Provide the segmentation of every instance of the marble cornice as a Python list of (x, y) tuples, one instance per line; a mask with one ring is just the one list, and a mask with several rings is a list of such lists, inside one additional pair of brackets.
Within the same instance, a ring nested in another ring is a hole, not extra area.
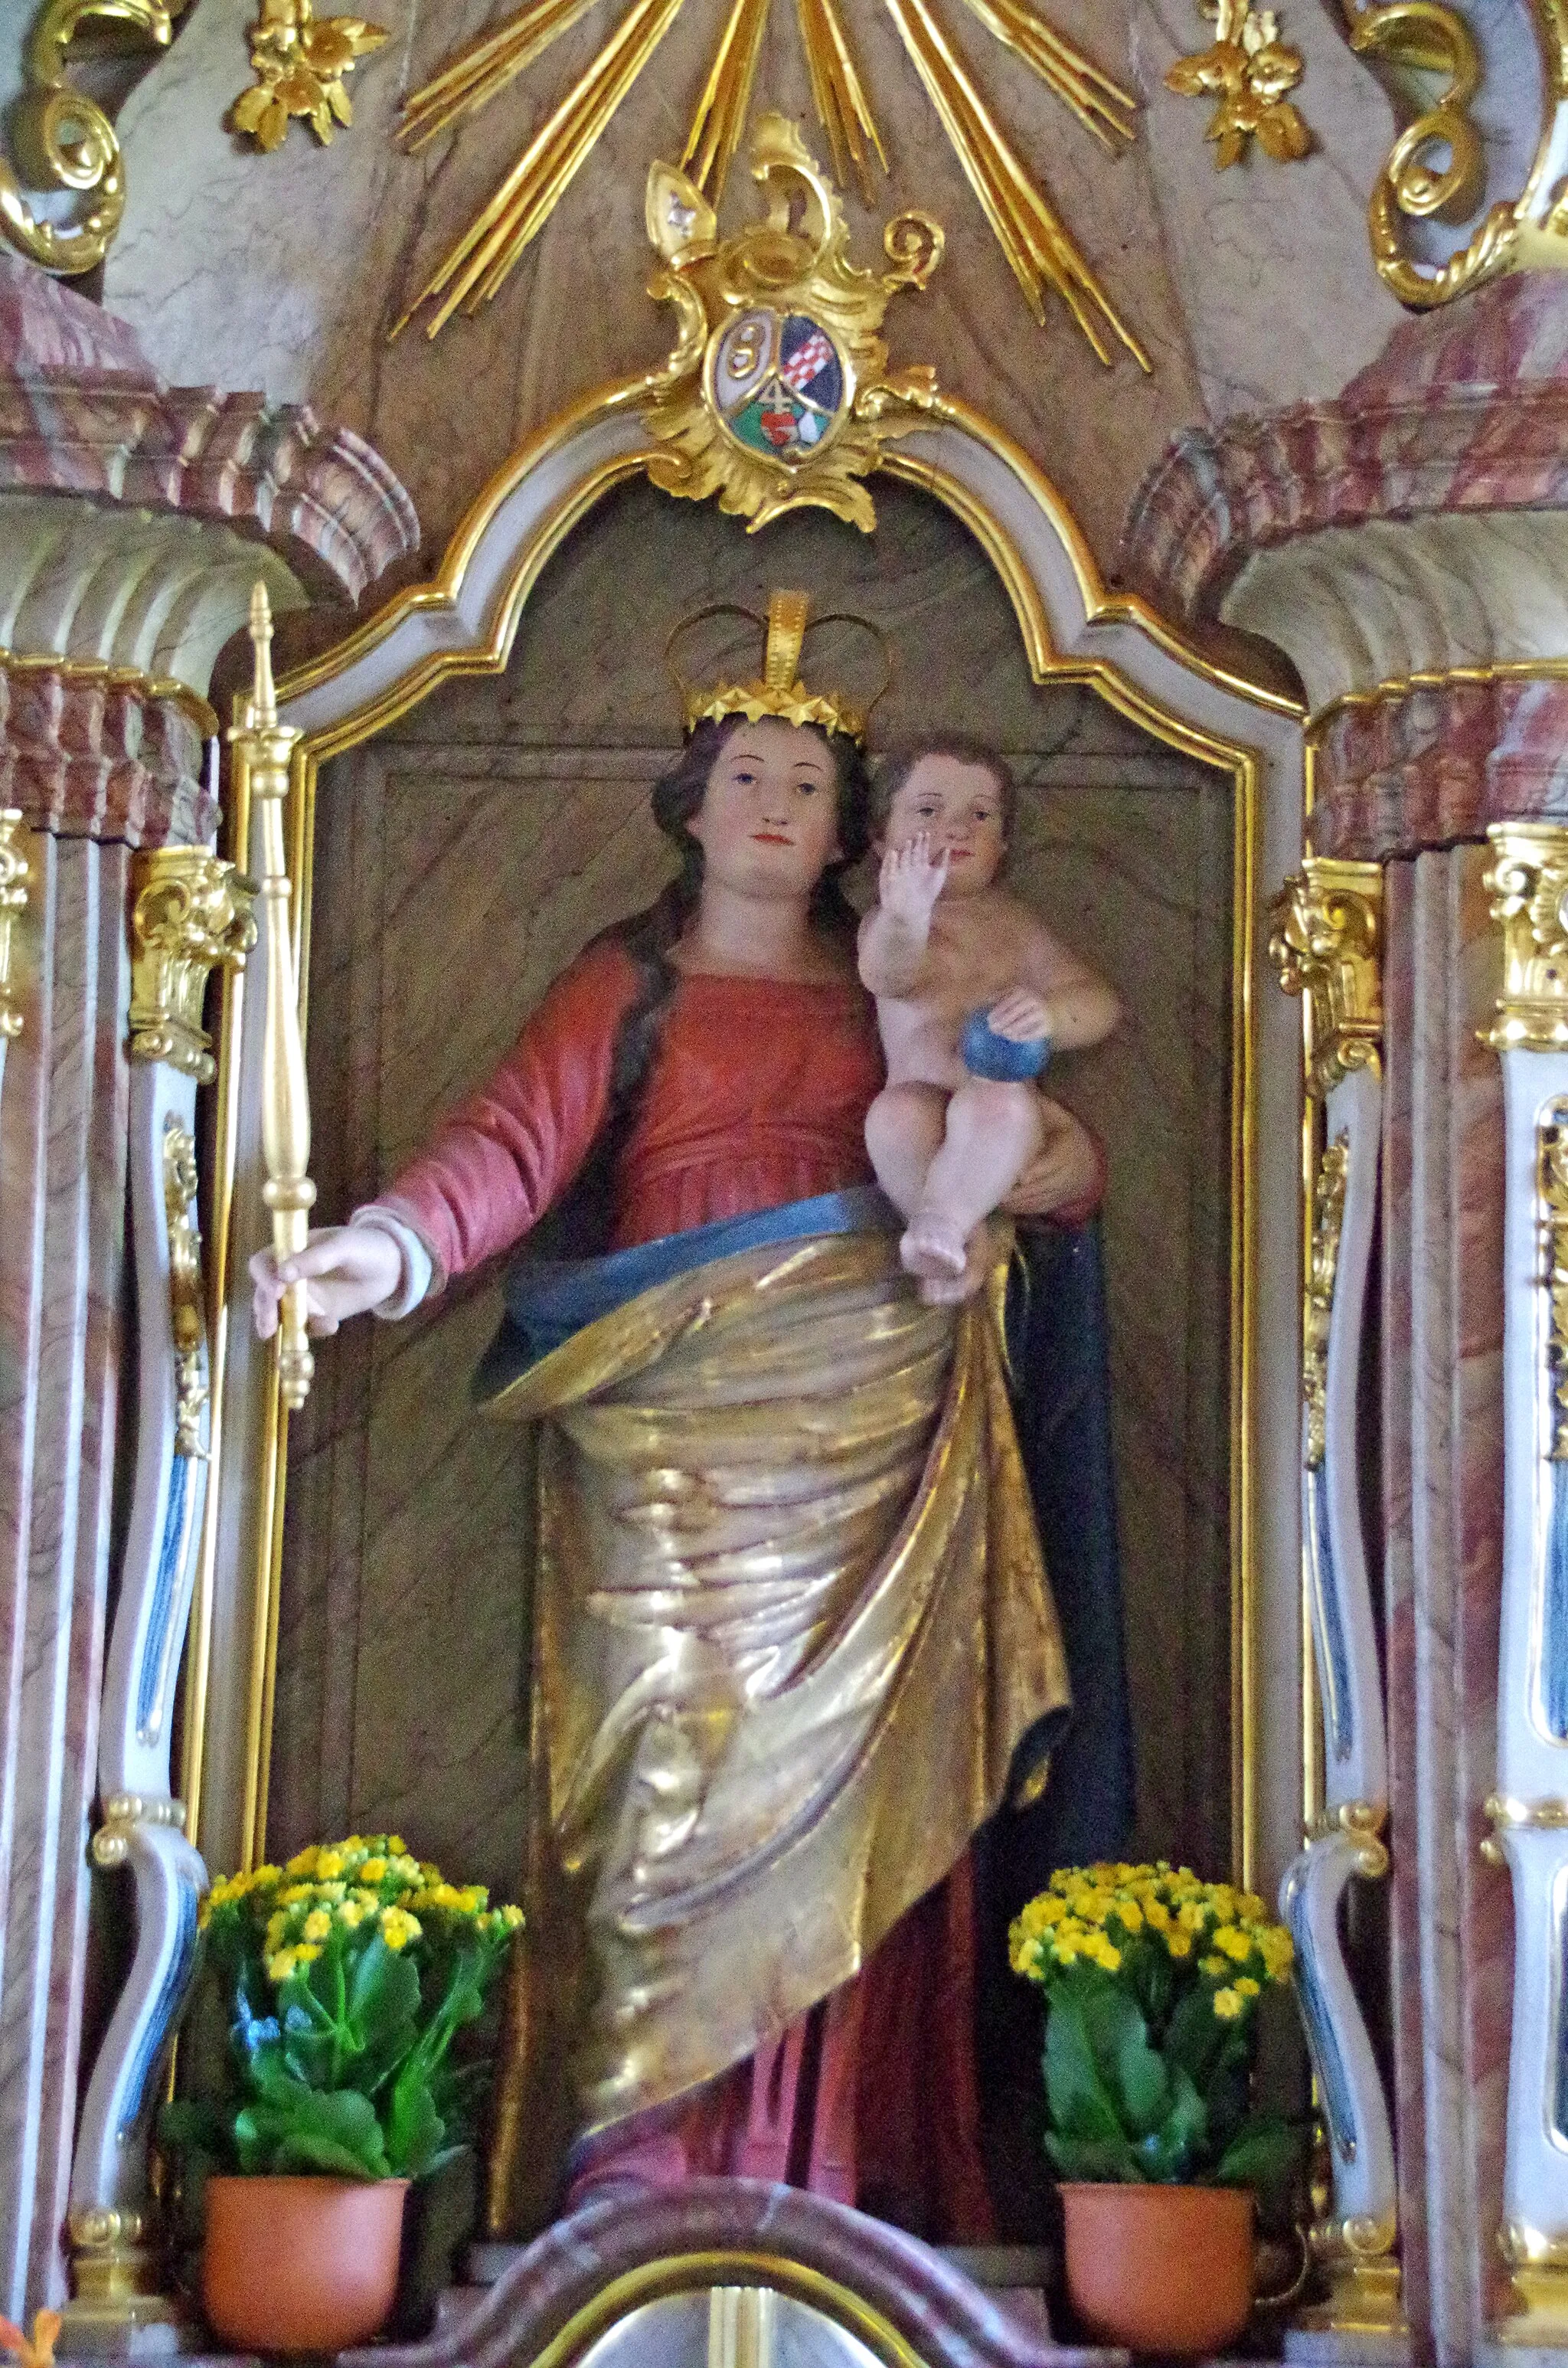
[(204, 776), (202, 732), (185, 698), (116, 680), (108, 674), (69, 666), (8, 665), (0, 653), (0, 806), (20, 807), (28, 827), (67, 837), (89, 837), (142, 847), (205, 842), (217, 827), (217, 801)]
[(1495, 280), (1460, 303), (1402, 322), (1379, 357), (1333, 398), (1182, 432), (1146, 477), (1131, 507), (1122, 538), (1120, 574), (1171, 617), (1191, 622), (1218, 614), (1223, 596), (1249, 560), (1279, 545), (1332, 529), (1449, 515), (1568, 509), (1568, 282), (1555, 273), (1520, 272)]
[(1368, 404), (1341, 400), (1298, 404), (1278, 414), (1183, 432), (1138, 490), (1124, 533), (1119, 574), (1167, 614), (1188, 621), (1215, 614), (1225, 591), (1255, 554), (1326, 529), (1446, 514), (1568, 508), (1568, 382), (1522, 386), (1454, 385)]
[(374, 448), (350, 430), (324, 426), (307, 404), (272, 404), (257, 393), (167, 387), (153, 377), (99, 368), (33, 368), (15, 358), (0, 372), (0, 490), (67, 493), (255, 529), (293, 565), (356, 601), (389, 565), (416, 550), (420, 532), (414, 505)]
[(1403, 686), (1381, 696), (1346, 702), (1323, 723), (1314, 768), (1315, 801), (1309, 825), (1310, 843), (1318, 854), (1382, 861), (1426, 848), (1481, 837), (1490, 823), (1508, 819), (1568, 820), (1568, 677), (1456, 677)]

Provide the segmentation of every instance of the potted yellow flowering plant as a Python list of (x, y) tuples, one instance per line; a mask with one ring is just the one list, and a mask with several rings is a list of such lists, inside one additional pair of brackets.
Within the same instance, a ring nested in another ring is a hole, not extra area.
[(395, 2293), (403, 2200), (409, 2182), (434, 2170), (467, 2139), (486, 2066), (458, 2060), (452, 2043), (482, 2015), (490, 1985), (522, 1917), (516, 1907), (491, 1908), (483, 1886), (455, 1887), (407, 1851), (400, 1836), (356, 1836), (214, 1884), (203, 1904), (202, 1994), (227, 2023), (227, 2045), (199, 2061), (199, 2092), (167, 2108), (163, 2135), (206, 2172), (202, 2304), (216, 2331), (238, 2349), (327, 2351), (365, 2340), (385, 2324)]
[(1301, 2151), (1298, 2133), (1285, 2119), (1254, 2110), (1251, 2093), (1259, 1999), (1290, 1972), (1291, 1940), (1256, 1896), (1162, 1863), (1063, 1870), (1017, 1916), (1009, 1933), (1012, 1967), (1044, 1990), (1048, 2009), (1044, 2056), (1049, 2154), (1063, 2185), (1067, 2283), (1075, 2309), (1092, 2334), (1140, 2349), (1197, 2353), (1228, 2343), (1244, 2326), (1252, 2302), (1253, 2194), (1286, 2183)]

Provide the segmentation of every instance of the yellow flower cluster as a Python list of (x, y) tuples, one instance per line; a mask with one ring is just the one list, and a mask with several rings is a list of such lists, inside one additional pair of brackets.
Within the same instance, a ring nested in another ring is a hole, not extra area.
[(524, 1922), (521, 1909), (510, 1905), (491, 1910), (483, 1885), (455, 1886), (445, 1881), (437, 1864), (415, 1859), (400, 1836), (354, 1836), (329, 1845), (311, 1845), (280, 1867), (269, 1865), (214, 1882), (202, 1905), (201, 1923), (232, 1909), (233, 1921), (255, 1933), (270, 1983), (277, 1987), (318, 1958), (337, 1935), (339, 1947), (370, 1926), (389, 1949), (399, 1952), (460, 1924), (492, 1939), (513, 1932)]
[(1266, 1985), (1282, 1980), (1290, 1971), (1293, 1952), (1289, 1934), (1269, 1918), (1262, 1899), (1225, 1884), (1202, 1884), (1189, 1870), (1160, 1862), (1140, 1865), (1111, 1863), (1059, 1871), (1047, 1890), (1027, 1904), (1009, 1930), (1010, 1960), (1015, 1972), (1043, 1985), (1055, 1974), (1084, 1964), (1118, 1975), (1131, 1949), (1160, 1952), (1179, 1968), (1217, 1983), (1212, 2009), (1221, 2021), (1239, 2019)]

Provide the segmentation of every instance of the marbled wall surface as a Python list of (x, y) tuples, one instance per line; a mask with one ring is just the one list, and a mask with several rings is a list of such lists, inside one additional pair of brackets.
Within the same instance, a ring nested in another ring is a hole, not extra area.
[[(246, 79), (233, 9), (206, 1), (119, 117), (131, 193), (124, 227), (106, 269), (106, 302), (133, 323), (165, 374), (249, 386), (315, 406), (369, 437), (412, 492), (426, 527), (427, 564), (481, 486), (524, 436), (590, 388), (660, 360), (673, 340), (666, 318), (647, 301), (643, 185), (653, 157), (678, 158), (722, 19), (712, 0), (689, 0), (596, 152), (494, 303), (428, 342), (417, 323), (391, 346), (386, 335), (604, 38), (608, 20), (596, 12), (562, 38), (515, 88), (413, 158), (391, 144), (399, 100), (516, 0), (384, 0), (372, 11), (392, 38), (353, 78), (354, 130), (322, 151), (301, 127), (269, 158), (233, 140), (222, 120)], [(869, 211), (851, 201), (858, 256), (877, 259), (882, 222), (898, 205), (921, 204), (947, 226), (948, 260), (923, 299), (901, 301), (890, 322), (895, 360), (933, 362), (941, 380), (1023, 442), (1060, 484), (1106, 566), (1132, 488), (1175, 429), (1214, 407), (1330, 393), (1381, 347), (1395, 315), (1368, 257), (1363, 209), (1394, 128), (1386, 98), (1318, 0), (1296, 0), (1287, 29), (1311, 59), (1301, 97), (1324, 153), (1284, 169), (1261, 157), (1218, 176), (1204, 135), (1210, 109), (1165, 92), (1160, 76), (1173, 54), (1208, 46), (1212, 28), (1191, 0), (1051, 0), (1051, 19), (1149, 103), (1147, 137), (1111, 158), (1023, 63), (992, 42), (957, 6), (940, 10), (954, 43), (1154, 362), (1152, 380), (1126, 358), (1104, 370), (1054, 298), (1037, 329), (883, 9), (852, 5), (846, 15), (893, 169)], [(799, 117), (823, 154), (792, 10), (774, 9), (765, 38), (756, 100)], [(750, 186), (737, 168), (725, 204), (730, 222), (750, 216)]]
[[(1231, 782), (1128, 726), (1089, 691), (1031, 687), (1005, 595), (974, 546), (934, 504), (889, 487), (874, 540), (818, 516), (782, 522), (761, 546), (713, 512), (629, 491), (574, 538), (534, 596), (506, 677), (459, 682), (324, 776), (319, 791), (310, 1030), (319, 1208), (330, 1218), (383, 1186), (451, 1100), (486, 1074), (551, 978), (596, 928), (646, 902), (669, 871), (646, 795), (675, 745), (672, 693), (658, 659), (669, 624), (705, 598), (764, 598), (769, 583), (800, 582), (886, 622), (901, 665), (874, 734), (883, 744), (921, 723), (986, 730), (1013, 754), (1026, 788), (1016, 883), (1121, 990), (1130, 1018), (1117, 1041), (1062, 1066), (1061, 1089), (1104, 1133), (1111, 1157), (1108, 1225), (1119, 1454), (1145, 1843), (1219, 1866), (1228, 1861), (1228, 1078)], [(480, 1276), (397, 1327), (361, 1323), (320, 1349), (315, 1393), (292, 1431), (269, 1843), (278, 1851), (328, 1827), (398, 1826), (424, 1850), (510, 1889), (522, 1858), (523, 1489), (516, 1433), (473, 1417), (465, 1382), (498, 1314), (497, 1278)]]
[(22, 1013), (22, 1032), (7, 1048), (0, 1103), (0, 2305), (12, 2317), (63, 2294), (62, 2232), (74, 2128), (90, 1880), (85, 1844), (95, 1786), (121, 1350), (128, 1077), (122, 1036), (130, 971), (124, 919), (131, 856), (126, 847), (27, 832), (22, 842), (32, 873), (12, 965)]
[(1502, 1088), (1496, 1057), (1476, 1040), (1495, 992), (1495, 952), (1481, 882), (1486, 850), (1471, 845), (1390, 864), (1387, 873), (1386, 1057), (1389, 1083), (1384, 1208), (1383, 1404), (1392, 1894), (1394, 2095), (1407, 2309), (1445, 2368), (1469, 2362), (1502, 2283), (1494, 2238), (1499, 2224), (1513, 1957), (1508, 1876), (1481, 1859), (1482, 1805), (1496, 1777), (1496, 1654), (1501, 1588)]

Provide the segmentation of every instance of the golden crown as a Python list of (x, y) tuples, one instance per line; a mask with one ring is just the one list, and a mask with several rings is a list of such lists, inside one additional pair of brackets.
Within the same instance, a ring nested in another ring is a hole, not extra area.
[[(739, 714), (752, 721), (772, 715), (797, 725), (814, 724), (863, 742), (871, 713), (892, 679), (892, 655), (885, 635), (869, 620), (843, 612), (811, 620), (809, 594), (778, 588), (770, 594), (767, 619), (738, 604), (716, 603), (695, 611), (678, 624), (666, 644), (665, 662), (682, 697), (684, 729), (689, 734), (700, 722)], [(858, 706), (846, 693), (809, 690), (801, 677), (801, 656), (806, 632), (835, 623), (850, 623), (874, 637), (883, 651), (884, 680), (869, 701)], [(689, 683), (673, 659), (676, 644), (687, 632), (708, 619), (729, 615), (745, 620), (764, 636), (761, 672), (756, 679), (702, 687)]]

